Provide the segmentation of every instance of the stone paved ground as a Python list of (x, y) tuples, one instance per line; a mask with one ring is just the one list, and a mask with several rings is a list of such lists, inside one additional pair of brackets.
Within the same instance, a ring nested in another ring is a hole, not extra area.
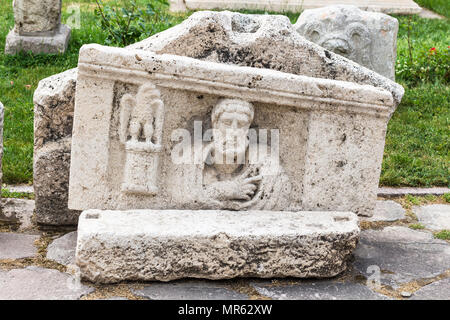
[(79, 281), (74, 263), (76, 232), (42, 231), (29, 223), (33, 221), (30, 212), (30, 205), (8, 199), (3, 201), (6, 212), (16, 220), (6, 219), (0, 220), (0, 299), (99, 299), (106, 300), (143, 299), (221, 299), (230, 300), (253, 299), (328, 299), (332, 300), (349, 299), (361, 300), (372, 299), (450, 299), (450, 241), (436, 238), (435, 233), (448, 228), (450, 221), (450, 206), (442, 197), (418, 198), (412, 201), (402, 197), (388, 200), (380, 198), (374, 218), (361, 218), (361, 239), (348, 271), (336, 278), (323, 280), (273, 279), (241, 279), (222, 281), (183, 280), (166, 283), (125, 283), (113, 285), (98, 285)]

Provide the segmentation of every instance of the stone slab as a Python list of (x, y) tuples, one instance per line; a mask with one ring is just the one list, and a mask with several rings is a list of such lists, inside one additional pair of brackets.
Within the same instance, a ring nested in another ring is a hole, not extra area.
[(153, 280), (168, 281), (183, 278), (226, 279), (237, 277), (329, 277), (337, 275), (346, 269), (348, 260), (358, 240), (359, 230), (357, 223), (357, 216), (351, 213), (329, 212), (222, 211), (158, 210), (106, 211), (96, 210), (87, 210), (80, 215), (76, 256), (76, 261), (83, 277), (94, 282), (109, 283), (127, 280)]
[(67, 25), (60, 25), (59, 29), (55, 33), (54, 35), (48, 36), (36, 36), (20, 35), (15, 32), (14, 29), (9, 32), (6, 39), (5, 50), (5, 54), (9, 54), (12, 55), (22, 51), (26, 52), (30, 51), (35, 54), (43, 53), (46, 54), (61, 54), (66, 51), (69, 43), (71, 29)]
[(426, 231), (416, 231), (406, 227), (396, 226), (387, 227), (382, 230), (366, 230), (361, 232), (361, 238), (357, 248), (354, 254), (355, 258), (354, 266), (361, 274), (367, 277), (373, 274), (373, 270), (378, 269), (380, 272), (380, 283), (388, 285), (397, 288), (403, 283), (424, 278), (431, 278), (441, 274), (449, 268), (450, 264), (450, 244), (443, 240), (434, 239), (433, 234)]
[(34, 242), (40, 237), (38, 235), (34, 235), (14, 233), (8, 233), (0, 232), (0, 260), (7, 259), (16, 259), (27, 258), (35, 256), (37, 252), (37, 248), (34, 246)]
[(420, 223), (426, 227), (432, 230), (450, 230), (450, 205), (440, 204), (432, 204), (434, 205), (418, 206), (413, 207), (413, 212), (417, 217)]
[(52, 241), (52, 243), (48, 246), (47, 251), (47, 259), (55, 261), (63, 265), (75, 264), (75, 255), (77, 239), (77, 233), (78, 232), (74, 231)]
[(33, 224), (32, 218), (34, 213), (35, 205), (35, 201), (26, 199), (6, 198), (1, 199), (2, 211), (0, 214), (0, 221), (13, 224), (19, 224), (19, 230), (22, 231), (31, 228)]
[(338, 282), (330, 280), (325, 280), (323, 281), (306, 282), (302, 283), (289, 285), (278, 285), (259, 283), (253, 283), (252, 286), (262, 295), (277, 300), (385, 300), (389, 299), (388, 297), (373, 291), (368, 287), (362, 284), (349, 282)]
[(158, 283), (147, 285), (142, 289), (132, 289), (132, 292), (136, 295), (152, 300), (248, 300), (250, 296), (228, 289), (225, 285), (210, 281), (209, 282), (203, 281), (179, 281), (174, 283), (168, 283), (162, 284)]
[(373, 216), (368, 218), (365, 217), (361, 218), (365, 221), (375, 222), (382, 221), (390, 222), (404, 219), (406, 211), (400, 204), (394, 201), (390, 200), (378, 200), (376, 204), (375, 210)]
[[(184, 8), (193, 10), (202, 9), (222, 9), (237, 10), (241, 9), (274, 11), (278, 12), (287, 11), (298, 12), (305, 9), (319, 8), (324, 6), (344, 4), (357, 6), (362, 10), (381, 12), (392, 14), (415, 14), (420, 12), (421, 8), (413, 0), (400, 0), (396, 1), (390, 0), (286, 0), (281, 0), (277, 1), (269, 0), (184, 0), (175, 0), (171, 2), (171, 11), (184, 11)], [(180, 3), (185, 2), (185, 7)]]
[(32, 266), (22, 269), (15, 269), (8, 271), (0, 271), (0, 300), (76, 300), (87, 294), (91, 293), (94, 289), (88, 286), (81, 284), (74, 278), (70, 275), (53, 269), (48, 269)]
[(446, 278), (432, 283), (425, 286), (418, 290), (412, 295), (411, 300), (450, 300), (450, 278)]

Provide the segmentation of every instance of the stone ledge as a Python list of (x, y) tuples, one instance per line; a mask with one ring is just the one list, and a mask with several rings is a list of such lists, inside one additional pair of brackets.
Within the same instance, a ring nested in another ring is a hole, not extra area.
[(359, 236), (358, 218), (355, 214), (347, 212), (302, 212), (232, 211), (147, 210), (118, 211), (87, 210), (82, 213), (79, 221), (76, 262), (80, 269), (83, 278), (97, 283), (111, 283), (129, 280), (152, 280), (167, 281), (184, 278), (227, 279), (238, 277), (259, 277), (263, 278), (282, 277), (312, 277), (321, 278), (335, 276), (346, 269), (348, 260), (356, 246)]

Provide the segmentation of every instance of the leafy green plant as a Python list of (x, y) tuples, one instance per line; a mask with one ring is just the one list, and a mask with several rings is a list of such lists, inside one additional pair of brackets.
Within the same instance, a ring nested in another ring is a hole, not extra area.
[(410, 84), (415, 85), (422, 82), (430, 82), (441, 81), (446, 84), (450, 84), (450, 47), (444, 48), (439, 48), (433, 47), (431, 48), (422, 48), (415, 58), (412, 58), (412, 53), (410, 53), (408, 59), (399, 60), (396, 68), (397, 76), (401, 78)]
[(441, 239), (444, 240), (450, 240), (450, 230), (444, 230), (434, 233), (435, 238)]
[(96, 0), (97, 6), (95, 13), (100, 19), (100, 27), (108, 32), (105, 44), (119, 46), (123, 47), (136, 42), (150, 36), (159, 31), (158, 26), (166, 24), (168, 19), (165, 13), (165, 9), (168, 5), (167, 0), (154, 0), (147, 3), (145, 10), (139, 7), (135, 0), (127, 1), (122, 0), (119, 5), (112, 6), (108, 4), (106, 6), (102, 0)]

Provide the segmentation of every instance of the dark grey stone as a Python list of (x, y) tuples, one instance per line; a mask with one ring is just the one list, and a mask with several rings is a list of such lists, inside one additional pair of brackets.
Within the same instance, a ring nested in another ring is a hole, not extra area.
[(252, 285), (261, 295), (278, 300), (380, 300), (389, 299), (389, 298), (373, 291), (368, 287), (362, 284), (349, 282), (338, 282), (331, 280), (322, 280), (324, 281), (304, 282), (299, 282), (299, 284), (287, 285), (279, 285), (275, 286), (269, 283), (268, 284), (254, 283)]
[(450, 277), (442, 280), (434, 282), (430, 284), (423, 287), (414, 293), (414, 295), (410, 298), (413, 300), (450, 300)]
[(13, 233), (8, 233), (0, 232), (0, 260), (7, 259), (18, 259), (32, 257), (37, 253), (37, 249), (34, 245), (34, 243), (39, 237), (38, 235), (34, 235)]
[(46, 269), (32, 266), (24, 269), (15, 269), (8, 271), (0, 271), (0, 300), (75, 300), (93, 291), (94, 289), (80, 283), (72, 276), (66, 273), (63, 273), (53, 269)]
[(78, 232), (74, 231), (54, 240), (47, 248), (47, 259), (55, 261), (63, 265), (75, 264), (75, 254), (77, 238), (77, 233)]
[(362, 232), (359, 244), (354, 254), (355, 256), (354, 268), (366, 277), (372, 277), (374, 271), (377, 267), (380, 272), (380, 282), (396, 288), (401, 284), (417, 279), (434, 277), (442, 273), (450, 267), (450, 246), (446, 241), (434, 239), (432, 233), (425, 231), (416, 231), (406, 227), (394, 226), (379, 230), (367, 230)]
[(250, 298), (246, 295), (231, 290), (219, 283), (200, 281), (185, 281), (181, 282), (159, 283), (150, 284), (139, 290), (132, 289), (132, 292), (137, 295), (153, 300), (245, 300)]

